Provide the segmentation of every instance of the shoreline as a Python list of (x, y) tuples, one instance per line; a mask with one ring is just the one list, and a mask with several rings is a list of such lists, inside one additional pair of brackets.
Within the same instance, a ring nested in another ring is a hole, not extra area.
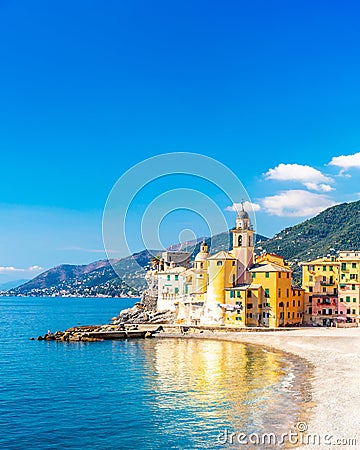
[[(320, 440), (315, 444), (309, 443), (300, 447), (309, 449), (332, 448), (359, 448), (360, 444), (360, 380), (359, 372), (360, 354), (360, 328), (353, 328), (343, 329), (319, 328), (307, 329), (294, 329), (290, 331), (244, 332), (217, 332), (205, 331), (201, 333), (191, 333), (184, 338), (222, 340), (260, 346), (292, 355), (309, 364), (305, 369), (311, 368), (310, 384), (312, 399), (311, 406), (304, 404), (304, 415), (308, 421), (306, 435), (316, 434)], [(185, 337), (178, 333), (167, 333), (161, 337)]]

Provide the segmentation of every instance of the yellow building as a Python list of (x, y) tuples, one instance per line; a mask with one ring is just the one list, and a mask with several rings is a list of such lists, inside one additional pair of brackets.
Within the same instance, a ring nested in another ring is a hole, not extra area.
[(359, 321), (360, 315), (359, 307), (360, 299), (360, 251), (341, 251), (338, 256), (339, 266), (339, 309), (343, 310), (343, 315), (346, 315), (346, 320), (352, 322)]
[(281, 256), (274, 254), (267, 254), (254, 258), (254, 233), (248, 213), (243, 209), (238, 214), (235, 227), (232, 231), (233, 248), (230, 252), (222, 251), (210, 256), (206, 243), (202, 243), (194, 261), (193, 268), (189, 269), (182, 267), (160, 268), (156, 274), (159, 279), (158, 286), (158, 303), (162, 310), (166, 307), (171, 311), (175, 311), (176, 323), (187, 325), (254, 327), (274, 327), (299, 325), (303, 322), (304, 300), (304, 290), (292, 287), (292, 271)]
[(265, 254), (258, 258), (255, 264), (250, 270), (254, 284), (262, 286), (263, 296), (258, 308), (258, 316), (259, 326), (275, 327), (284, 326), (300, 325), (303, 320), (304, 296), (304, 290), (292, 286), (292, 272), (290, 268), (280, 256), (272, 254)]
[(339, 316), (343, 315), (343, 309), (339, 305), (338, 299), (339, 269), (339, 263), (336, 257), (325, 257), (321, 258), (301, 264), (302, 268), (302, 284), (305, 291), (304, 323), (311, 325), (330, 325), (334, 323)]

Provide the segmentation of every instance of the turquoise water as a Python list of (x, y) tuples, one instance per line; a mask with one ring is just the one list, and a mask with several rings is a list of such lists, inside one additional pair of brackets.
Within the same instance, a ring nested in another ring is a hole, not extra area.
[(123, 308), (130, 306), (135, 301), (118, 299), (0, 298), (0, 449), (7, 449), (160, 449), (224, 448), (216, 439), (223, 429), (239, 432), (283, 431), (296, 422), (303, 391), (299, 366), (284, 356), (253, 347), (227, 342), (172, 339), (137, 340), (87, 343), (74, 342), (66, 343), (29, 341), (29, 338), (51, 331), (61, 330), (77, 324), (89, 324), (106, 323)]

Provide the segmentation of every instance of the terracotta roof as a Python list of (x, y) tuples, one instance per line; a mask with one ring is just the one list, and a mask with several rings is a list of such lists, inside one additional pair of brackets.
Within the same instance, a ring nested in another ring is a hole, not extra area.
[(254, 267), (250, 269), (250, 272), (284, 272), (291, 273), (292, 271), (291, 269), (277, 264), (273, 262), (263, 262), (265, 263), (260, 263), (253, 266)]

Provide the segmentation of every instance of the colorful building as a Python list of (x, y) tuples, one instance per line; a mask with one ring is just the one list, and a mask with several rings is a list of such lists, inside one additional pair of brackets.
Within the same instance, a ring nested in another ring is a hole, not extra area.
[(360, 291), (359, 287), (360, 271), (360, 252), (352, 251), (340, 251), (336, 257), (334, 256), (319, 258), (310, 262), (302, 263), (303, 277), (303, 287), (305, 291), (305, 314), (304, 323), (308, 325), (327, 326), (332, 326), (338, 323), (346, 323), (359, 321), (359, 309)]
[(148, 278), (157, 277), (157, 282), (158, 294), (157, 309), (161, 311), (167, 310), (175, 312), (176, 323), (187, 325), (204, 325), (248, 327), (273, 327), (301, 325), (304, 318), (304, 291), (292, 285), (292, 270), (282, 257), (274, 254), (265, 254), (256, 258), (254, 254), (254, 232), (247, 212), (243, 209), (238, 214), (235, 227), (232, 231), (233, 247), (230, 252), (222, 251), (210, 256), (206, 243), (202, 243), (192, 268), (179, 266), (175, 262), (178, 258), (173, 255), (166, 266), (164, 254), (156, 268)]
[(343, 251), (338, 254), (339, 268), (339, 286), (338, 290), (339, 304), (341, 309), (346, 316), (347, 320), (353, 322), (359, 320), (359, 315), (360, 291), (359, 287), (360, 277), (360, 251)]

